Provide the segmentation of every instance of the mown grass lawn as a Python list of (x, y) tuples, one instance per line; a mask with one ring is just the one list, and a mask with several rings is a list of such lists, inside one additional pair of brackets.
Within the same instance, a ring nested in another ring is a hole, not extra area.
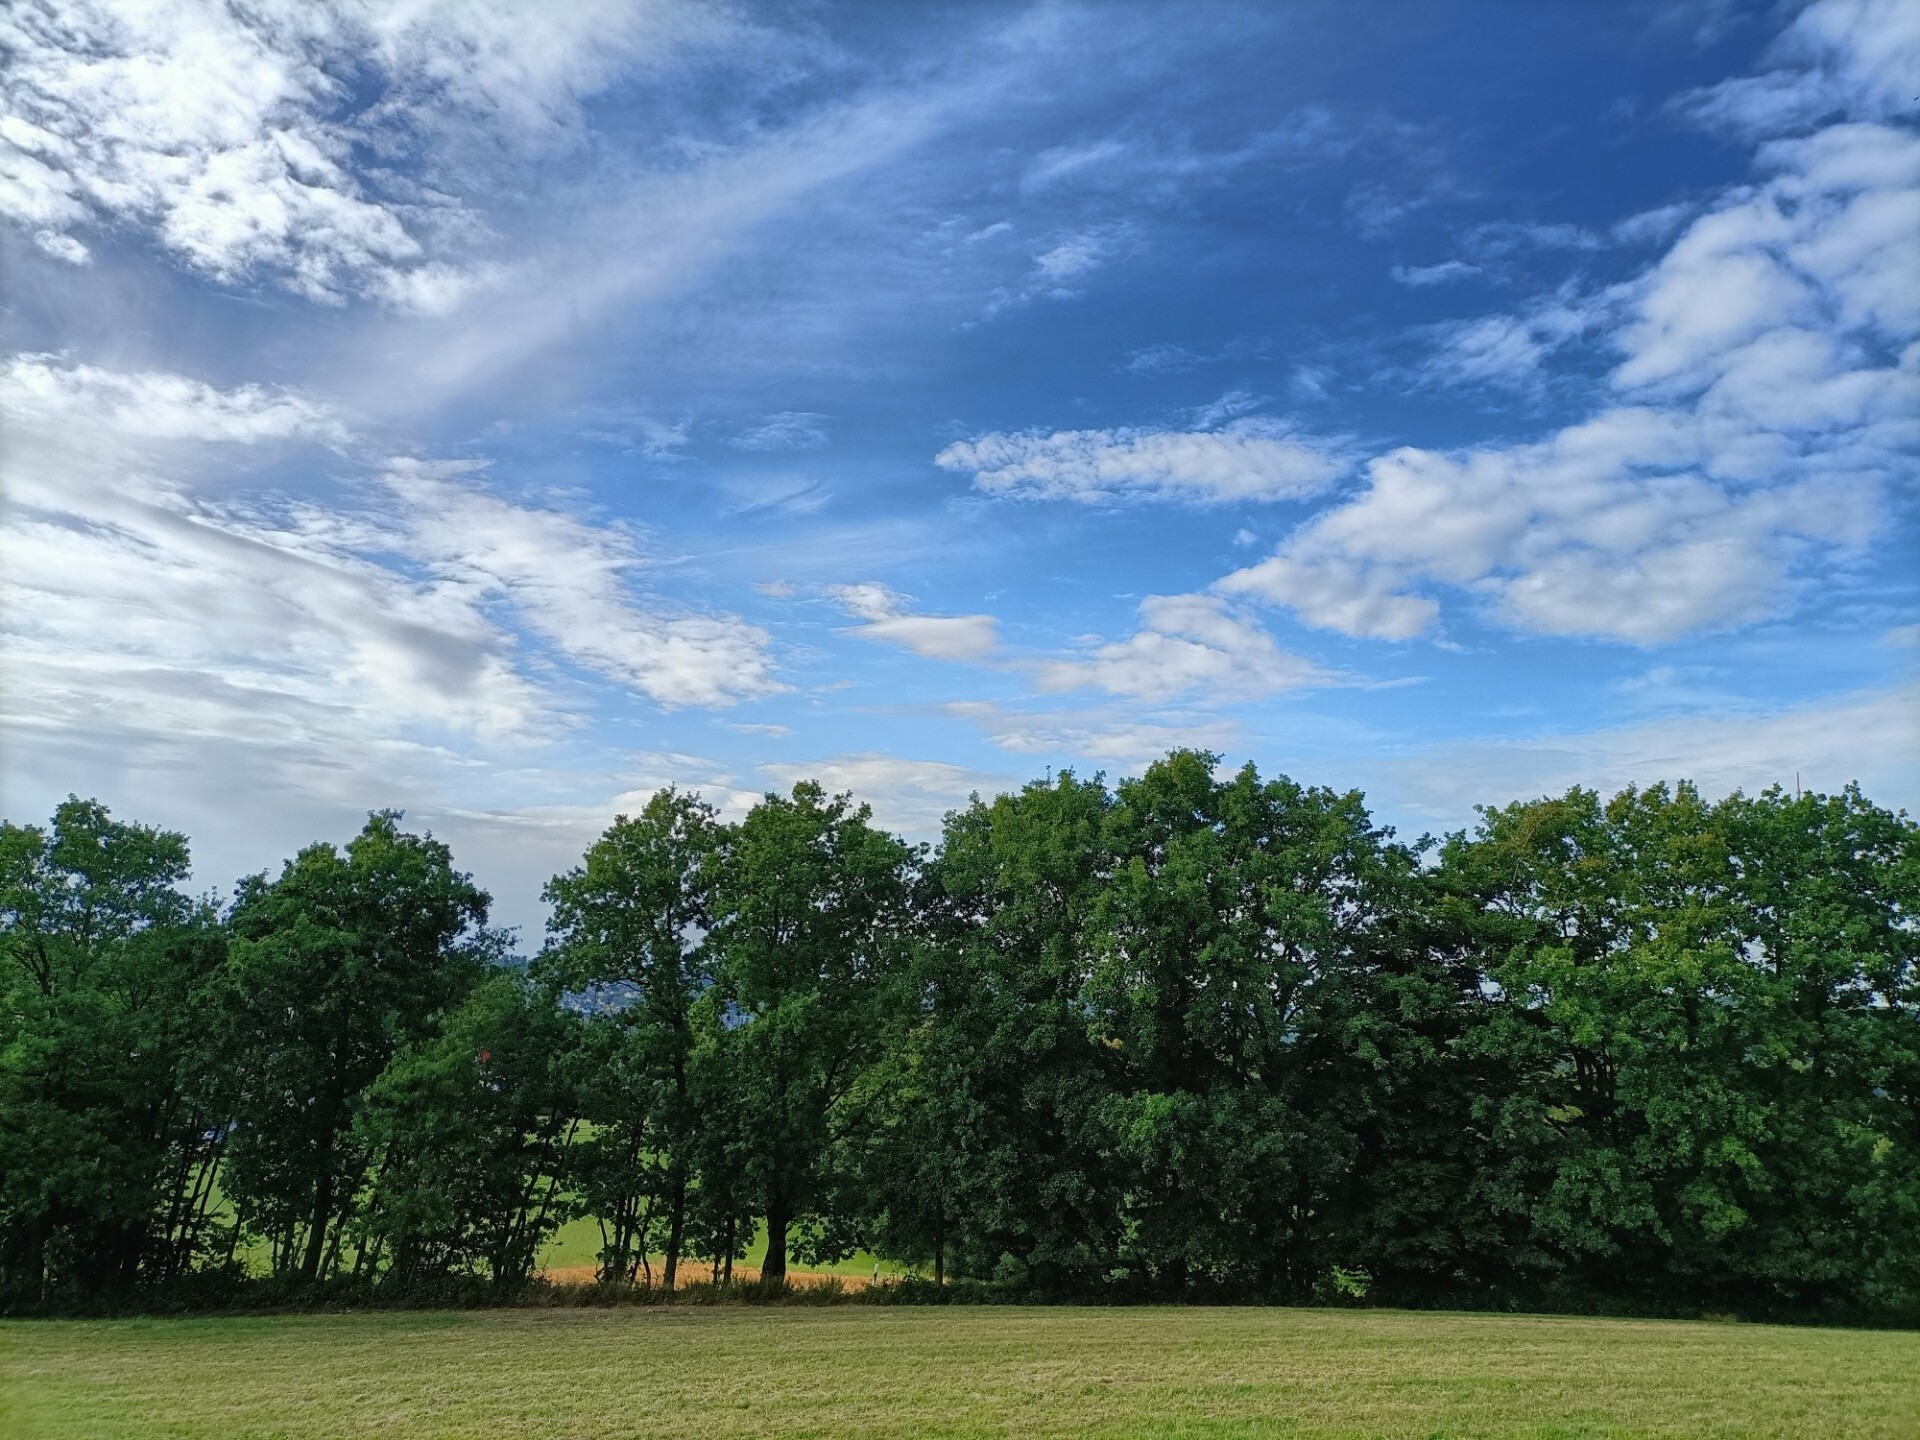
[(1562, 1318), (1250, 1309), (841, 1308), (824, 1309), (528, 1310), (93, 1322), (12, 1322), (0, 1326), (0, 1432), (11, 1437), (394, 1437), (829, 1436), (1760, 1437), (1920, 1436), (1920, 1334)]

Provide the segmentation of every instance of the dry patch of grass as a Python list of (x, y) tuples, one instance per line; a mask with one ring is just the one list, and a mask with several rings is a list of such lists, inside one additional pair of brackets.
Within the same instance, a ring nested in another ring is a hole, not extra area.
[[(872, 1275), (846, 1274), (823, 1271), (788, 1270), (786, 1277), (787, 1283), (797, 1288), (813, 1287), (832, 1282), (849, 1291), (865, 1289), (872, 1283)], [(598, 1268), (596, 1264), (548, 1266), (540, 1272), (541, 1278), (554, 1285), (571, 1286), (593, 1285), (597, 1282)], [(711, 1284), (711, 1271), (705, 1264), (697, 1264), (681, 1270), (681, 1283)], [(737, 1284), (757, 1283), (761, 1274), (759, 1266), (735, 1264), (731, 1272), (731, 1280)]]
[(897, 1435), (1083, 1437), (1526, 1437), (1530, 1440), (1639, 1437), (1912, 1437), (1920, 1434), (1920, 1335), (1600, 1319), (1252, 1309), (676, 1308), (12, 1323), (0, 1325), (0, 1432), (18, 1440), (391, 1437), (877, 1437)]

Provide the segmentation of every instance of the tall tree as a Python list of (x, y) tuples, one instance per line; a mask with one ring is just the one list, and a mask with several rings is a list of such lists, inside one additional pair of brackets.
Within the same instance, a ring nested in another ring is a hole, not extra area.
[(33, 1299), (53, 1289), (114, 1290), (180, 1273), (205, 1239), (221, 1130), (218, 1015), (223, 947), (212, 907), (180, 892), (189, 869), (188, 843), (180, 834), (115, 821), (100, 803), (68, 798), (46, 829), (0, 824), (0, 1288)]
[[(920, 1082), (954, 1086), (950, 1099), (909, 1109), (918, 1142), (942, 1145), (945, 1156), (915, 1167), (923, 1186), (913, 1204), (891, 1202), (906, 1216), (939, 1217), (943, 1256), (957, 1274), (999, 1278), (1052, 1291), (1095, 1285), (1118, 1263), (1124, 1221), (1110, 1105), (1120, 1059), (1090, 1026), (1091, 916), (1112, 869), (1105, 821), (1113, 802), (1102, 781), (1061, 774), (948, 815), (942, 849), (929, 867), (923, 903), (926, 944), (913, 993), (929, 1009)], [(900, 1258), (917, 1259), (922, 1243), (907, 1246)]]
[(230, 914), (230, 963), (241, 1077), (226, 1183), (251, 1228), (274, 1240), (276, 1267), (311, 1281), (332, 1267), (369, 1160), (367, 1149), (354, 1137), (354, 1120), (367, 1088), (402, 1048), (426, 1040), (504, 949), (504, 938), (486, 928), (489, 897), (456, 868), (445, 844), (401, 830), (399, 812), (376, 812), (343, 851), (323, 842), (302, 850), (274, 880), (260, 874), (242, 882)]
[(1848, 792), (1836, 797), (1736, 796), (1714, 807), (1687, 785), (1626, 791), (1604, 804), (1592, 791), (1485, 812), (1476, 834), (1449, 841), (1444, 873), (1469, 896), (1495, 1004), (1471, 1042), (1510, 1067), (1496, 1104), (1486, 1193), (1469, 1202), (1524, 1207), (1539, 1268), (1582, 1290), (1662, 1303), (1689, 1300), (1743, 1309), (1846, 1310), (1869, 1303), (1868, 1274), (1881, 1276), (1881, 1304), (1911, 1302), (1915, 1271), (1895, 1217), (1920, 1213), (1912, 1097), (1916, 1094), (1915, 827)]
[(803, 781), (788, 798), (769, 793), (741, 823), (718, 871), (713, 897), (716, 985), (707, 1005), (707, 1035), (736, 1098), (740, 1168), (765, 1217), (768, 1240), (761, 1275), (770, 1280), (784, 1279), (795, 1222), (806, 1221), (816, 1255), (845, 1248), (844, 1218), (819, 1204), (831, 1188), (826, 1168), (838, 1139), (842, 1105), (876, 1057), (905, 963), (913, 850), (871, 824), (869, 809)]
[(434, 1036), (399, 1053), (370, 1087), (356, 1118), (354, 1139), (373, 1159), (366, 1207), (357, 1221), (361, 1241), (355, 1266), (410, 1286), (441, 1276), (482, 1272), (497, 1285), (513, 1285), (531, 1276), (540, 1248), (576, 1206), (566, 1186), (569, 1147), (580, 1127), (572, 1061), (582, 1021), (558, 1005), (555, 993), (506, 968), (481, 983)]
[(627, 1274), (650, 1250), (650, 1216), (663, 1214), (664, 1286), (674, 1288), (685, 1243), (697, 1113), (693, 1098), (694, 1005), (710, 983), (705, 938), (713, 917), (710, 895), (729, 834), (702, 800), (670, 787), (654, 794), (638, 817), (619, 817), (587, 851), (582, 865), (551, 880), (544, 894), (553, 907), (539, 969), (574, 990), (596, 989), (611, 1003), (594, 1030), (600, 1081), (588, 1090), (593, 1131), (581, 1157), (586, 1181), (615, 1220), (602, 1272)]
[(1732, 926), (1740, 955), (1754, 975), (1758, 1013), (1745, 1051), (1729, 1059), (1751, 1106), (1768, 1116), (1767, 1141), (1736, 1167), (1743, 1222), (1723, 1242), (1745, 1289), (1793, 1314), (1824, 1304), (1896, 1315), (1920, 1309), (1920, 1126), (1920, 823), (1870, 803), (1854, 785), (1835, 795), (1790, 795), (1776, 788), (1754, 797), (1736, 795), (1716, 806), (1714, 819), (1730, 858)]
[(1215, 780), (1216, 755), (1183, 750), (1121, 784), (1106, 825), (1115, 866), (1091, 917), (1093, 1023), (1123, 1066), (1112, 1114), (1129, 1175), (1129, 1263), (1177, 1290), (1202, 1275), (1296, 1298), (1306, 1296), (1340, 1256), (1338, 1225), (1358, 1171), (1368, 1160), (1368, 1129), (1410, 1053), (1402, 1038), (1404, 1007), (1384, 986), (1389, 972), (1418, 966), (1404, 914), (1416, 897), (1417, 857), (1372, 823), (1358, 793), (1303, 788), (1284, 778), (1263, 781), (1250, 764), (1228, 780)]

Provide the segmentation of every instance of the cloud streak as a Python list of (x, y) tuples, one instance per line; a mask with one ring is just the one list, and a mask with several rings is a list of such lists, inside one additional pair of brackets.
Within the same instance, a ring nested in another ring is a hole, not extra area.
[(1192, 431), (1134, 428), (1059, 431), (993, 432), (947, 446), (934, 459), (942, 469), (970, 475), (976, 488), (989, 495), (1016, 499), (1101, 504), (1154, 501), (1210, 505), (1292, 499), (1316, 493), (1341, 472), (1345, 462), (1336, 446), (1296, 434), (1282, 423), (1246, 417), (1217, 429)]
[(997, 619), (987, 614), (947, 616), (911, 612), (905, 608), (911, 599), (875, 582), (829, 586), (827, 592), (846, 612), (864, 622), (846, 631), (861, 638), (899, 645), (924, 658), (954, 661), (980, 661), (992, 656), (998, 646)]

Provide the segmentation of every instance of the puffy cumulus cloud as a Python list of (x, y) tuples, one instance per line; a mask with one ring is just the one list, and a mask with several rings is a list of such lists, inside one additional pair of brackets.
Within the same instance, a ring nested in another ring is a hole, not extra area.
[(1188, 694), (1221, 701), (1252, 698), (1291, 689), (1337, 683), (1337, 677), (1306, 660), (1278, 649), (1272, 638), (1218, 597), (1201, 595), (1151, 596), (1140, 604), (1142, 628), (1126, 640), (1101, 645), (1084, 659), (1043, 661), (1034, 670), (1039, 688), (1054, 692), (1090, 687), (1147, 701), (1163, 701)]
[[(1288, 606), (1310, 623), (1356, 635), (1405, 640), (1431, 627), (1439, 604), (1421, 589), (1444, 584), (1484, 597), (1498, 618), (1519, 629), (1652, 643), (1757, 618), (1787, 603), (1792, 564), (1810, 550), (1860, 545), (1870, 535), (1880, 500), (1872, 473), (1848, 473), (1846, 456), (1794, 483), (1748, 486), (1708, 478), (1717, 469), (1755, 462), (1742, 446), (1723, 453), (1714, 425), (1698, 416), (1649, 407), (1622, 407), (1532, 446), (1448, 455), (1408, 447), (1370, 462), (1366, 490), (1295, 532), (1274, 555), (1218, 582), (1224, 594), (1257, 597)], [(1762, 465), (1800, 468), (1797, 456), (1760, 456)]]
[(816, 780), (830, 793), (847, 793), (872, 808), (875, 822), (917, 840), (937, 838), (946, 813), (966, 805), (972, 794), (994, 794), (1013, 786), (1011, 777), (943, 762), (911, 759), (878, 752), (861, 752), (830, 756), (802, 763), (769, 763), (758, 766), (759, 773), (783, 790), (805, 780)]
[(1218, 429), (1191, 431), (1137, 428), (988, 434), (947, 446), (934, 459), (944, 469), (972, 474), (974, 485), (986, 493), (1024, 499), (1111, 503), (1139, 500), (1168, 500), (1202, 504), (1291, 499), (1317, 492), (1342, 471), (1345, 461), (1333, 444), (1300, 436), (1271, 419), (1244, 418)]
[[(1824, 0), (1801, 13), (1777, 51), (1783, 67), (1758, 91), (1741, 82), (1692, 100), (1696, 112), (1735, 114), (1745, 133), (1780, 126), (1756, 151), (1758, 178), (1701, 207), (1659, 259), (1634, 279), (1585, 300), (1557, 297), (1520, 316), (1492, 316), (1460, 326), (1430, 372), (1460, 381), (1520, 381), (1561, 338), (1596, 328), (1620, 356), (1593, 416), (1542, 441), (1441, 453), (1409, 447), (1371, 460), (1360, 492), (1302, 526), (1265, 561), (1225, 577), (1218, 590), (1283, 603), (1309, 622), (1353, 634), (1405, 639), (1434, 625), (1443, 587), (1474, 595), (1498, 621), (1523, 630), (1652, 644), (1777, 614), (1792, 605), (1807, 575), (1863, 546), (1877, 529), (1889, 488), (1913, 477), (1920, 444), (1920, 287), (1911, 282), (1912, 235), (1920, 232), (1920, 135), (1852, 117), (1794, 134), (1841, 105), (1881, 114), (1890, 82), (1920, 64), (1920, 28), (1911, 10), (1854, 0)], [(1774, 103), (1795, 86), (1811, 94), (1803, 105)]]
[(1309, 623), (1355, 635), (1387, 639), (1409, 639), (1429, 629), (1439, 614), (1437, 601), (1395, 589), (1402, 581), (1399, 571), (1351, 558), (1329, 548), (1317, 554), (1311, 544), (1296, 541), (1280, 553), (1226, 576), (1216, 587), (1225, 594), (1257, 597), (1290, 608)]
[[(83, 234), (109, 225), (139, 225), (180, 261), (226, 284), (264, 275), (302, 296), (329, 303), (360, 294), (406, 310), (444, 311), (487, 274), (485, 267), (452, 263), (431, 253), (484, 230), (456, 194), (460, 166), (448, 146), (434, 144), (453, 116), (488, 136), (474, 152), (549, 144), (575, 121), (580, 100), (646, 57), (721, 28), (702, 8), (641, 6), (598, 0), (560, 7), (534, 24), (508, 0), (429, 0), (397, 6), (365, 0), (271, 0), (239, 7), (213, 0), (32, 0), (0, 11), (0, 46), (9, 57), (0, 79), (0, 208), (50, 254), (76, 264), (88, 258)], [(396, 161), (413, 162), (429, 183), (396, 171)]]
[(1501, 740), (1446, 743), (1397, 764), (1394, 788), (1409, 811), (1450, 824), (1467, 820), (1474, 805), (1529, 799), (1583, 785), (1607, 793), (1628, 786), (1691, 779), (1710, 795), (1793, 785), (1797, 774), (1808, 788), (1831, 792), (1856, 779), (1875, 796), (1910, 796), (1920, 790), (1920, 687), (1856, 692), (1788, 708), (1729, 716), (1724, 706), (1605, 729), (1524, 736)]
[(904, 608), (912, 599), (876, 582), (829, 586), (827, 593), (850, 615), (863, 621), (848, 632), (864, 638), (902, 645), (918, 655), (928, 658), (957, 661), (978, 661), (992, 654), (998, 643), (996, 617), (984, 614), (950, 616), (913, 613)]

